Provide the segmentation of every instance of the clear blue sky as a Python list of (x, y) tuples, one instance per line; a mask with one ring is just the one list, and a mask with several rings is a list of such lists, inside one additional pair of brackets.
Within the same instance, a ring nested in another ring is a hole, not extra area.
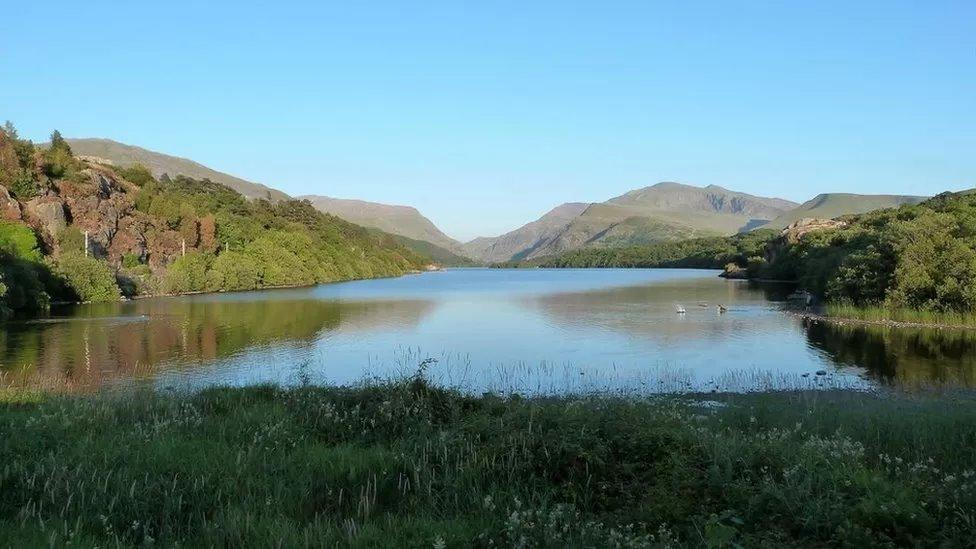
[(803, 201), (822, 191), (925, 194), (976, 186), (976, 2), (848, 2), (322, 2), (64, 2), (47, 0), (6, 6), (0, 24), (0, 119), (11, 118), (25, 136), (42, 141), (54, 127), (68, 137), (106, 137), (183, 157), (296, 194), (318, 194), (414, 205), (451, 235), (462, 239), (505, 232), (565, 201), (597, 201), (666, 179)]

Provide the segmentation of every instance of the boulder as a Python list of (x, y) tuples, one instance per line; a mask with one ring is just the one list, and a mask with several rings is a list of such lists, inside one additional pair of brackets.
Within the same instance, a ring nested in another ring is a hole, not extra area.
[(6, 188), (0, 185), (0, 220), (18, 220), (22, 219), (22, 211), (19, 203), (11, 196)]
[(56, 241), (58, 235), (67, 225), (64, 204), (60, 199), (49, 196), (44, 196), (32, 200), (26, 203), (24, 207), (25, 218), (39, 231), (47, 244), (53, 245)]

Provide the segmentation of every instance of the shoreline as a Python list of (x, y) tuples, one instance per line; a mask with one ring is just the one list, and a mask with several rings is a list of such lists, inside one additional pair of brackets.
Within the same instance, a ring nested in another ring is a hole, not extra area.
[(976, 325), (932, 323), (907, 321), (889, 320), (872, 320), (843, 317), (832, 317), (822, 313), (799, 311), (792, 311), (784, 308), (784, 313), (806, 320), (817, 322), (826, 322), (839, 325), (866, 325), (887, 327), (894, 328), (922, 328), (944, 330), (976, 330)]

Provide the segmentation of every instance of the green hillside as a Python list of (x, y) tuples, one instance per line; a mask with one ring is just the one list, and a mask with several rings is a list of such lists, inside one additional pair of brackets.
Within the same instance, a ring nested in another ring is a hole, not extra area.
[(418, 240), (398, 235), (392, 235), (393, 239), (402, 246), (413, 251), (419, 255), (429, 258), (436, 264), (448, 267), (457, 267), (474, 266), (479, 264), (470, 258), (453, 252), (424, 240)]
[(897, 207), (903, 204), (916, 204), (923, 201), (926, 197), (899, 195), (864, 195), (845, 193), (827, 193), (821, 194), (797, 207), (779, 216), (762, 227), (768, 229), (780, 230), (799, 220), (806, 218), (832, 219), (843, 215), (858, 214), (880, 209)]
[(85, 138), (66, 140), (76, 155), (93, 157), (107, 160), (118, 167), (128, 167), (138, 164), (148, 167), (157, 178), (166, 173), (171, 177), (182, 175), (196, 179), (207, 179), (226, 186), (251, 199), (259, 198), (273, 200), (286, 200), (290, 198), (285, 193), (258, 183), (249, 181), (215, 170), (191, 160), (164, 154), (106, 139)]
[(415, 208), (408, 206), (391, 205), (359, 200), (341, 199), (315, 195), (297, 197), (309, 201), (319, 210), (365, 227), (376, 228), (388, 233), (405, 237), (409, 239), (424, 241), (457, 255), (462, 254), (461, 244), (445, 234)]
[(254, 289), (398, 275), (423, 268), (430, 259), (398, 243), (392, 235), (370, 230), (315, 210), (307, 201), (248, 199), (234, 190), (214, 181), (181, 176), (157, 178), (140, 164), (126, 169), (76, 157), (68, 143), (55, 133), (49, 146), (43, 150), (0, 130), (0, 315), (39, 312), (51, 301), (110, 301), (125, 296)]

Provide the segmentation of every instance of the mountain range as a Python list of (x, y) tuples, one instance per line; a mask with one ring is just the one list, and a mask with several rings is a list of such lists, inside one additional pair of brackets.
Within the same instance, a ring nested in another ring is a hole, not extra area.
[(665, 182), (628, 192), (600, 203), (570, 203), (559, 206), (535, 221), (499, 237), (477, 239), (466, 244), (464, 248), (468, 255), (485, 262), (499, 262), (536, 258), (584, 247), (609, 247), (678, 240), (703, 236), (734, 234), (764, 224), (797, 206), (794, 202), (774, 198), (758, 197), (714, 186), (700, 187), (671, 182)]
[[(472, 259), (485, 264), (537, 258), (586, 247), (610, 247), (671, 241), (704, 236), (730, 235), (760, 227), (781, 229), (800, 219), (810, 217), (829, 218), (919, 202), (925, 197), (892, 195), (863, 195), (844, 193), (822, 194), (802, 204), (776, 198), (754, 196), (713, 185), (701, 187), (673, 182), (664, 182), (637, 189), (599, 203), (568, 202), (551, 209), (539, 218), (500, 236), (477, 238), (463, 244), (448, 236), (414, 207), (311, 195), (297, 197), (307, 200), (318, 210), (362, 226), (394, 235), (405, 246), (449, 265), (467, 264)], [(218, 182), (251, 199), (281, 200), (290, 198), (287, 194), (265, 185), (222, 173), (191, 160), (164, 154), (106, 139), (68, 139), (72, 149), (78, 154), (121, 166), (144, 164), (156, 175), (181, 175)]]

